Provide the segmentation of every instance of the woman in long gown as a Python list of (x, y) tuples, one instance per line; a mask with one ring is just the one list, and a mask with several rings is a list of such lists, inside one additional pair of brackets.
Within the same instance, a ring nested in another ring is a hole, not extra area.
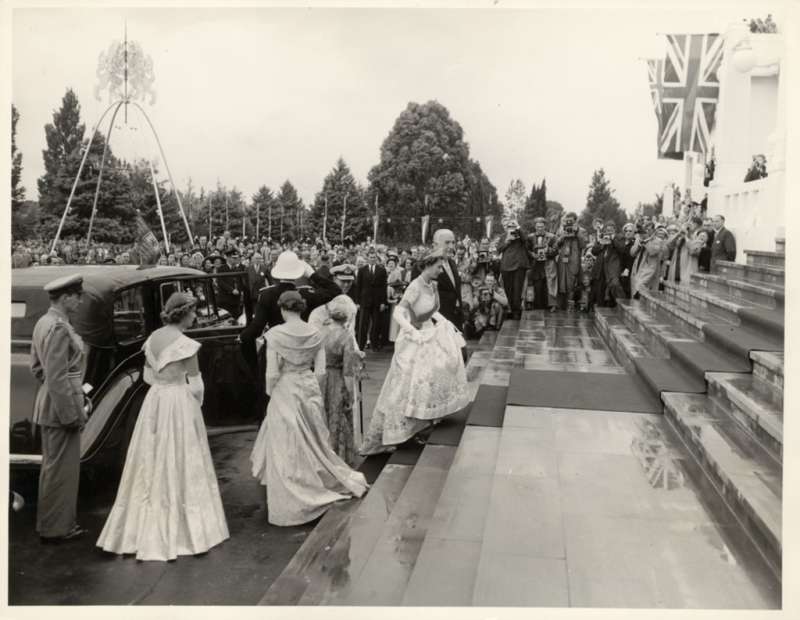
[(252, 473), (266, 488), (269, 523), (280, 526), (292, 526), (312, 521), (324, 513), (333, 502), (362, 496), (368, 488), (364, 475), (353, 470), (331, 449), (323, 406), (323, 399), (319, 381), (326, 371), (325, 349), (320, 331), (301, 319), (306, 303), (297, 291), (285, 291), (278, 300), (285, 323), (272, 328), (266, 333), (267, 351), (266, 386), (270, 401), (251, 455)]
[(188, 293), (177, 292), (170, 296), (161, 315), (166, 326), (154, 331), (143, 346), (145, 358), (143, 379), (151, 386), (144, 400), (133, 432), (115, 501), (97, 543), (104, 550), (119, 554), (135, 553), (138, 560), (174, 560), (177, 556), (203, 553), (228, 538), (229, 534), (201, 411), (204, 388), (197, 361), (197, 352), (201, 345), (182, 333), (194, 323), (196, 299)]
[(443, 254), (438, 250), (428, 253), (420, 262), (421, 274), (409, 284), (395, 311), (395, 319), (400, 327), (390, 368), (375, 406), (361, 450), (361, 454), (373, 454), (390, 450), (395, 446), (408, 440), (435, 421), (460, 410), (469, 403), (466, 373), (461, 351), (465, 343), (455, 326), (438, 312), (439, 302), (436, 280), (442, 269)]
[(356, 377), (360, 370), (364, 354), (359, 350), (353, 328), (357, 308), (349, 296), (342, 294), (312, 312), (309, 318), (309, 324), (319, 329), (324, 343), (326, 363), (323, 392), (324, 410), (331, 446), (338, 456), (350, 466), (354, 466), (357, 456), (355, 445), (353, 409)]

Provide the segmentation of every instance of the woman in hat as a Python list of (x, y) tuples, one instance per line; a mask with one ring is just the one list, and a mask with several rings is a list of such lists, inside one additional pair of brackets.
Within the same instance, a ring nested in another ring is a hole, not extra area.
[(635, 280), (632, 284), (636, 298), (643, 291), (657, 291), (662, 269), (662, 261), (668, 256), (667, 229), (663, 226), (658, 226), (652, 237), (641, 240), (637, 237), (631, 249), (632, 254), (639, 257), (637, 269), (635, 275)]
[(326, 372), (326, 356), (322, 333), (301, 319), (307, 303), (296, 290), (282, 292), (278, 301), (284, 322), (266, 332), (267, 352), (266, 390), (270, 397), (267, 414), (261, 426), (251, 455), (252, 473), (266, 488), (269, 523), (274, 525), (291, 526), (310, 522), (322, 515), (334, 502), (363, 495), (368, 487), (364, 475), (350, 468), (331, 448), (320, 383)]
[(194, 323), (196, 299), (188, 293), (176, 292), (169, 297), (162, 313), (163, 327), (154, 331), (142, 347), (145, 359), (143, 379), (151, 386), (142, 404), (129, 446), (122, 476), (114, 504), (97, 543), (103, 550), (119, 554), (135, 553), (138, 560), (174, 560), (177, 556), (200, 554), (227, 539), (229, 534), (201, 411), (204, 389), (203, 381), (198, 369), (197, 354), (201, 344), (182, 333)]
[(436, 280), (442, 270), (443, 252), (438, 249), (428, 252), (418, 263), (421, 273), (406, 289), (394, 313), (394, 317), (400, 327), (391, 364), (376, 404), (361, 450), (361, 454), (373, 454), (386, 451), (410, 439), (436, 421), (465, 407), (470, 402), (465, 368), (461, 350), (465, 345), (465, 341), (453, 324), (439, 313), (439, 301)]
[(354, 407), (356, 387), (355, 380), (361, 369), (364, 353), (359, 350), (355, 337), (354, 326), (357, 307), (349, 296), (342, 294), (312, 312), (309, 318), (309, 324), (318, 328), (323, 338), (327, 371), (325, 376), (323, 390), (324, 410), (332, 448), (348, 465), (355, 466), (357, 455), (354, 437)]

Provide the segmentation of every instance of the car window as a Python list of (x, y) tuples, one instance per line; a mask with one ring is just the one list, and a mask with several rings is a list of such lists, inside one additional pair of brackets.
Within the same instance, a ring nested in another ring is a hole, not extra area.
[(120, 291), (116, 294), (114, 302), (113, 328), (115, 337), (118, 343), (128, 343), (143, 338), (146, 332), (144, 303), (141, 286)]
[(199, 329), (232, 326), (236, 325), (236, 319), (226, 310), (218, 306), (216, 288), (212, 279), (187, 279), (164, 283), (160, 285), (161, 308), (163, 308), (172, 293), (179, 291), (188, 291), (197, 299), (196, 316), (196, 322), (192, 329)]

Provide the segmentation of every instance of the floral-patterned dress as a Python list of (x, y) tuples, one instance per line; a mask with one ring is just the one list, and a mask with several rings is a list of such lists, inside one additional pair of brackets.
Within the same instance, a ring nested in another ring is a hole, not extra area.
[(407, 312), (413, 329), (401, 329), (396, 342), (392, 362), (377, 400), (361, 450), (361, 454), (373, 454), (386, 451), (410, 438), (436, 420), (459, 411), (470, 402), (466, 373), (461, 351), (465, 342), (453, 324), (438, 313), (439, 301), (435, 283), (426, 284), (420, 275), (408, 286), (395, 312)]
[(330, 445), (342, 460), (352, 467), (358, 458), (354, 441), (352, 380), (361, 363), (361, 359), (356, 349), (354, 338), (344, 325), (332, 321), (327, 328), (324, 338), (327, 371), (325, 377), (323, 394), (326, 420), (330, 436)]

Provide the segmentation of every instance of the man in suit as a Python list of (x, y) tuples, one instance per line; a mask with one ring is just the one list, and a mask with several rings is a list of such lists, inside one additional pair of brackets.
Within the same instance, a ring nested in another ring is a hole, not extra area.
[(36, 528), (43, 542), (54, 542), (75, 539), (86, 533), (76, 522), (80, 468), (80, 432), (86, 422), (91, 406), (82, 389), (82, 378), (84, 367), (83, 342), (70, 323), (70, 318), (79, 307), (83, 291), (81, 275), (74, 275), (57, 279), (44, 286), (50, 298), (50, 308), (37, 322), (33, 331), (31, 349), (31, 372), (46, 388), (34, 404), (33, 422), (41, 428), (42, 456), (39, 484)]
[(605, 225), (604, 230), (598, 234), (596, 242), (592, 247), (591, 251), (600, 265), (599, 270), (599, 279), (595, 298), (598, 305), (612, 307), (616, 307), (616, 300), (626, 298), (625, 292), (620, 279), (623, 269), (623, 255), (628, 251), (625, 238), (617, 234), (615, 222), (609, 220)]
[[(453, 259), (455, 252), (455, 237), (453, 231), (446, 229), (438, 229), (433, 236), (433, 244), (435, 249), (441, 249), (446, 258), (442, 263), (443, 269), (437, 279), (437, 283), (440, 307), (439, 312), (447, 319), (454, 324), (457, 329), (463, 330), (464, 322), (461, 295), (461, 280), (456, 263)], [(412, 274), (412, 279), (420, 275), (420, 269), (415, 265)], [(412, 251), (413, 257), (416, 247)]]
[(532, 258), (529, 279), (529, 284), (534, 290), (534, 296), (533, 309), (544, 309), (556, 307), (557, 303), (557, 284), (556, 265), (554, 259), (556, 251), (554, 247), (555, 234), (546, 231), (546, 222), (544, 218), (538, 216), (534, 221), (534, 231), (527, 239), (528, 249)]
[(248, 266), (246, 271), (252, 300), (257, 300), (259, 292), (261, 289), (271, 283), (268, 268), (260, 252), (255, 252), (252, 257), (252, 261)]
[(724, 216), (718, 214), (713, 217), (713, 225), (715, 233), (711, 250), (711, 257), (710, 266), (712, 271), (717, 260), (734, 261), (736, 256), (736, 243), (734, 235), (724, 227), (725, 221)]
[[(239, 288), (238, 280), (234, 278), (221, 278), (217, 280), (218, 294), (218, 305), (229, 313), (234, 318), (238, 318), (241, 313), (241, 292)], [(241, 271), (240, 258), (239, 250), (232, 248), (225, 251), (226, 262), (220, 265), (217, 271), (218, 274), (223, 274)]]
[(387, 274), (385, 268), (377, 262), (377, 253), (374, 248), (370, 248), (367, 254), (367, 264), (359, 269), (355, 285), (358, 295), (358, 301), (360, 308), (360, 317), (358, 329), (358, 343), (361, 350), (365, 349), (368, 334), (373, 350), (380, 351), (383, 345), (381, 337), (381, 315), (387, 307)]
[[(312, 267), (303, 261), (292, 251), (285, 251), (279, 255), (270, 273), (275, 283), (262, 288), (259, 292), (253, 319), (242, 331), (239, 337), (243, 355), (253, 368), (257, 369), (258, 365), (255, 341), (267, 329), (284, 322), (278, 304), (281, 293), (288, 290), (298, 290), (308, 306), (302, 317), (305, 321), (313, 309), (328, 302), (337, 295), (341, 294), (341, 290), (336, 283), (315, 273)], [(302, 285), (298, 283), (303, 278), (309, 284)]]

